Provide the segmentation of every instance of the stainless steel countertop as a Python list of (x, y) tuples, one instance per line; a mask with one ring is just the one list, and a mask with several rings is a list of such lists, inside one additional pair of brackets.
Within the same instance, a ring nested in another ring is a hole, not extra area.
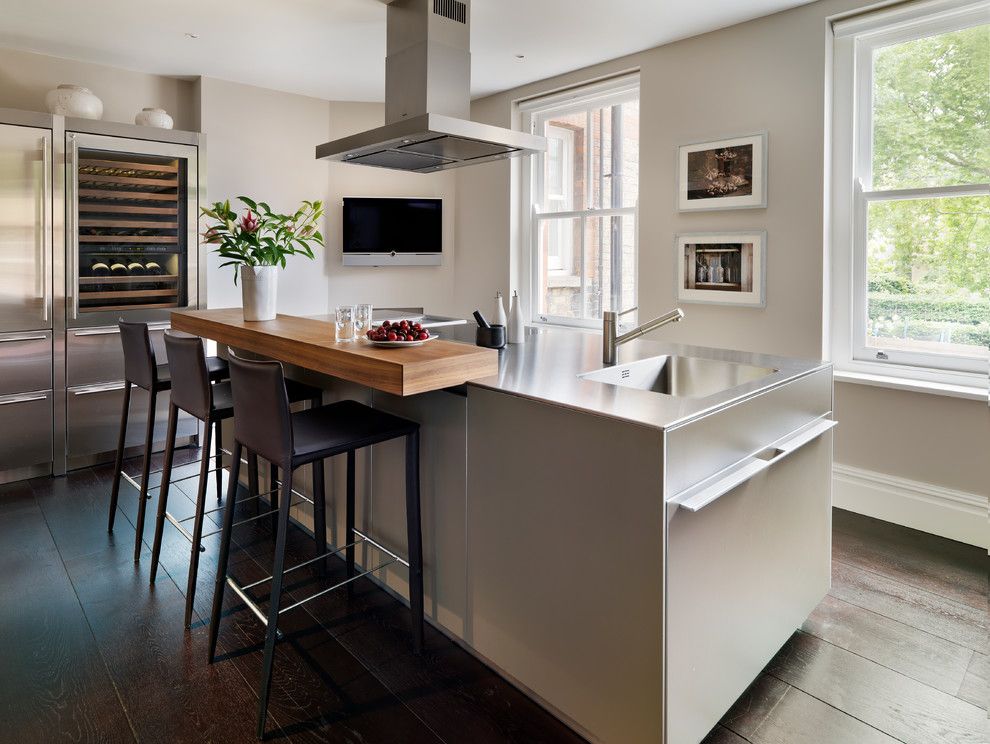
[[(818, 360), (806, 360), (637, 339), (618, 348), (618, 364), (661, 355), (679, 355), (773, 368), (779, 371), (760, 379), (704, 398), (674, 397), (653, 392), (580, 379), (579, 374), (602, 368), (601, 335), (590, 331), (527, 328), (527, 343), (507, 346), (500, 353), (498, 376), (469, 381), (467, 385), (503, 392), (656, 428), (668, 429), (710, 412), (831, 365)], [(441, 337), (473, 344), (476, 325), (442, 328)]]
[[(499, 375), (470, 381), (467, 385), (511, 394), (659, 429), (669, 429), (738, 401), (831, 365), (820, 360), (807, 360), (638, 339), (618, 347), (618, 364), (663, 355), (677, 355), (774, 368), (777, 372), (755, 381), (703, 398), (674, 397), (653, 392), (581, 379), (580, 374), (602, 368), (602, 341), (599, 332), (529, 327), (525, 344), (510, 344), (499, 352)], [(475, 344), (476, 324), (443, 327), (437, 333), (446, 340)], [(333, 322), (332, 316), (320, 315), (312, 317)]]

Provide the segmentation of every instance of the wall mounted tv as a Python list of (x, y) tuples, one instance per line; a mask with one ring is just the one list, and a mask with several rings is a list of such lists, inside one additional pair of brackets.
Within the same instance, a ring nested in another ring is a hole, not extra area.
[(383, 266), (396, 265), (440, 265), (442, 254), (442, 199), (397, 197), (393, 198), (345, 197), (343, 201), (342, 229), (343, 237), (343, 265)]

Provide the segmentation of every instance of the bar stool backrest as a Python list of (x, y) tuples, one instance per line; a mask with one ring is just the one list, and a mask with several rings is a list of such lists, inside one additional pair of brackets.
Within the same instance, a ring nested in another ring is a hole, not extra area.
[(198, 337), (177, 335), (167, 331), (164, 336), (166, 350), (171, 378), (171, 402), (181, 409), (203, 421), (209, 420), (212, 404), (211, 389), (203, 344)]
[(120, 319), (118, 323), (124, 355), (124, 376), (126, 380), (140, 387), (150, 391), (154, 388), (157, 382), (157, 367), (154, 350), (151, 343), (147, 324), (142, 322), (131, 322)]
[(239, 358), (232, 351), (229, 356), (230, 375), (234, 408), (234, 422), (235, 438), (243, 447), (277, 465), (288, 468), (293, 452), (293, 439), (290, 408), (281, 364), (276, 361), (251, 361)]

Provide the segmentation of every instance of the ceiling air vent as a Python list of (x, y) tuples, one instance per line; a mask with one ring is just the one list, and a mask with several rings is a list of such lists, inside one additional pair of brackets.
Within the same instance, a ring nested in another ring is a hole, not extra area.
[(457, 0), (434, 0), (433, 5), (433, 10), (434, 14), (465, 24), (467, 20), (466, 15), (466, 4)]

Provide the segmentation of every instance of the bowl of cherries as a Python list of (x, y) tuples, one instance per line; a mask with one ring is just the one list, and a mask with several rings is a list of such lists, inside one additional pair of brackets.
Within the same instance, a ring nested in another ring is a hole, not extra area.
[(367, 337), (370, 342), (377, 346), (396, 348), (408, 346), (418, 346), (438, 338), (419, 323), (408, 320), (392, 321), (385, 320), (382, 324), (367, 331)]

